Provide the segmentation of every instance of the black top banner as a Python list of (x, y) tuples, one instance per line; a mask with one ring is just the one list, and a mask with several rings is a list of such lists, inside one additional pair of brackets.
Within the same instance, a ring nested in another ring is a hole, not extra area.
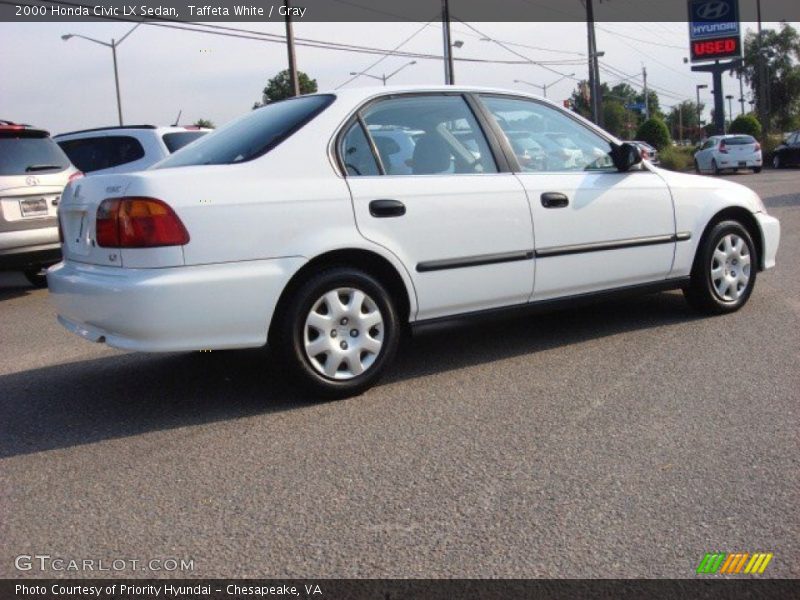
[[(147, 20), (201, 21), (208, 22), (283, 21), (288, 14), (294, 21), (330, 22), (427, 22), (441, 19), (443, 0), (290, 0), (287, 7), (283, 0), (47, 0), (0, 0), (0, 21), (8, 22), (122, 20), (136, 21)], [(448, 0), (451, 20), (471, 22), (583, 22), (588, 18), (584, 0)], [(600, 22), (686, 22), (688, 15), (687, 0), (592, 0), (594, 20)], [(764, 22), (800, 21), (800, 0), (761, 0), (761, 17)], [(740, 0), (740, 19), (744, 22), (757, 20), (756, 0)], [(712, 13), (719, 0), (706, 0)]]

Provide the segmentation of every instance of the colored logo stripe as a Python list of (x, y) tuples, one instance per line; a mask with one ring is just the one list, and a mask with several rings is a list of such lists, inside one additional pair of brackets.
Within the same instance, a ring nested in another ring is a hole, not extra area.
[(716, 573), (725, 574), (763, 574), (767, 566), (773, 557), (773, 553), (757, 553), (751, 554), (743, 552), (729, 554), (725, 553), (706, 553), (696, 570), (696, 574), (712, 574)]

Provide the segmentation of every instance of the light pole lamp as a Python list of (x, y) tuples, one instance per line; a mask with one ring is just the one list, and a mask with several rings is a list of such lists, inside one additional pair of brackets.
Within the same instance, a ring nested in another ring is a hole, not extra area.
[(121, 44), (141, 23), (138, 23), (118, 40), (112, 39), (110, 43), (79, 34), (65, 34), (61, 36), (62, 41), (67, 41), (73, 38), (79, 38), (111, 48), (112, 53), (117, 104), (119, 125), (123, 126), (123, 121), (118, 71), (116, 51), (117, 46)]
[(389, 79), (407, 67), (416, 64), (415, 60), (407, 63), (403, 65), (394, 71), (388, 74), (383, 74), (379, 76), (374, 75), (364, 72), (350, 72), (350, 76), (364, 76), (372, 78), (378, 80), (382, 81), (384, 87), (388, 79)]

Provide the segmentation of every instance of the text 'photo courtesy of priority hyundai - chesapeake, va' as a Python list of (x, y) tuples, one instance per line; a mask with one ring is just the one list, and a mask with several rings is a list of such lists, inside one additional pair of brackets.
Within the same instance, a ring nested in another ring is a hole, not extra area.
[(794, 0), (272, 0), (263, 2), (167, 0), (0, 0), (0, 600), (498, 599), (503, 598), (791, 598), (800, 577), (800, 102), (800, 4)]

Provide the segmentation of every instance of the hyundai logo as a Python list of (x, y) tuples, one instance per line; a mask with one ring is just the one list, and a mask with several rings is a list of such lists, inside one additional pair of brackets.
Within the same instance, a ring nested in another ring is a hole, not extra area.
[(714, 21), (718, 20), (727, 15), (730, 10), (729, 4), (720, 0), (712, 0), (701, 5), (697, 9), (697, 14), (701, 19)]
[(39, 184), (39, 180), (37, 177), (33, 176), (27, 176), (25, 182), (26, 180), (26, 184), (30, 186), (34, 186)]

